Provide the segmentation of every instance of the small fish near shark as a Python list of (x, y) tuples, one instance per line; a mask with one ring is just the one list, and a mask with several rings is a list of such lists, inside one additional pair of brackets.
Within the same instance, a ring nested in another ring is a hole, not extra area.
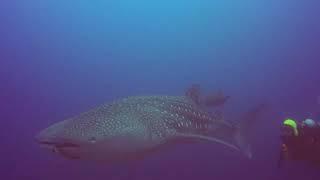
[(245, 114), (243, 118), (237, 124), (226, 121), (222, 116), (215, 116), (215, 114), (207, 112), (204, 108), (196, 103), (190, 98), (186, 96), (133, 96), (102, 105), (76, 116), (54, 124), (38, 133), (35, 138), (41, 146), (69, 159), (79, 159), (95, 161), (117, 162), (121, 162), (145, 156), (170, 145), (188, 142), (196, 142), (201, 140), (219, 143), (226, 146), (244, 153), (247, 157), (251, 158), (252, 156), (249, 140), (249, 133), (253, 122), (257, 119), (260, 112), (264, 109), (264, 105), (260, 105)]

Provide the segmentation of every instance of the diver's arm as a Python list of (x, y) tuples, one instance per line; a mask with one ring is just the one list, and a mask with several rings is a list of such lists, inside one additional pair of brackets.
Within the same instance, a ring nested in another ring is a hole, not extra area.
[(280, 168), (282, 166), (283, 162), (287, 157), (288, 153), (287, 155), (288, 152), (286, 151), (288, 150), (286, 145), (284, 144), (281, 145), (280, 153), (278, 161), (278, 168)]
[(284, 155), (282, 150), (281, 149), (279, 156), (277, 164), (277, 167), (280, 168), (282, 167), (282, 163), (284, 158), (283, 159)]
[(316, 148), (318, 149), (316, 150), (320, 150), (320, 123), (319, 126), (316, 127), (314, 139)]

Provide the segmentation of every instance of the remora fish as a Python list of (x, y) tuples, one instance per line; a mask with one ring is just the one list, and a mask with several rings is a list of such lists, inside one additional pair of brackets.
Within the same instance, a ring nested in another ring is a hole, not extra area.
[(207, 112), (187, 97), (165, 96), (138, 96), (121, 99), (112, 103), (103, 105), (74, 117), (55, 124), (40, 132), (36, 137), (39, 144), (69, 159), (81, 159), (114, 162), (120, 162), (144, 156), (149, 153), (160, 149), (169, 145), (176, 144), (192, 140), (204, 140), (217, 142), (237, 150), (244, 152), (246, 156), (251, 157), (250, 146), (247, 139), (250, 125), (261, 108), (259, 107), (247, 113), (242, 121), (238, 124), (233, 124), (222, 119), (221, 116), (215, 116)]

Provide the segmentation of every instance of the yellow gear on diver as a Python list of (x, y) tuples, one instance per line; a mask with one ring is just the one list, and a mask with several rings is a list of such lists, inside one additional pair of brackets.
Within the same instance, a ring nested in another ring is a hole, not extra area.
[(287, 119), (282, 123), (285, 125), (291, 127), (294, 131), (294, 135), (297, 136), (298, 136), (299, 133), (298, 132), (297, 123), (292, 119)]

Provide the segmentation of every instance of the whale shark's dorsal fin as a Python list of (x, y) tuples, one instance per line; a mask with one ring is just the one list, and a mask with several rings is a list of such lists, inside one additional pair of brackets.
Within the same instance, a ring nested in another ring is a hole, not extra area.
[(213, 92), (206, 96), (202, 95), (201, 89), (199, 84), (192, 84), (185, 92), (185, 96), (190, 99), (196, 104), (203, 107), (216, 107), (224, 105), (225, 103), (230, 97), (225, 95), (224, 94), (222, 90), (219, 90), (215, 92)]

